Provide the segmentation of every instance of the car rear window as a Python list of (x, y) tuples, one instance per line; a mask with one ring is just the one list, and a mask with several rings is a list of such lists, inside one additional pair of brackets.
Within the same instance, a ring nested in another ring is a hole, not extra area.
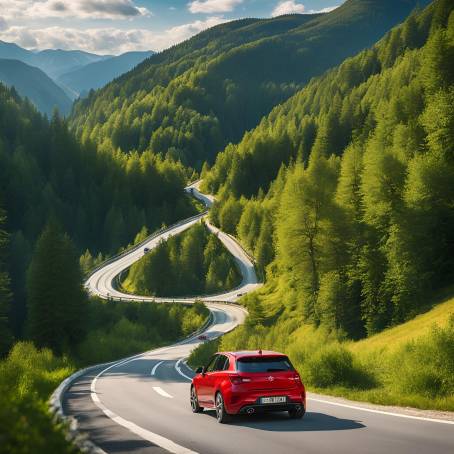
[(262, 372), (263, 373), (271, 372), (288, 371), (294, 370), (294, 369), (289, 359), (284, 356), (279, 357), (249, 357), (239, 358), (237, 361), (237, 369), (239, 372), (258, 373)]

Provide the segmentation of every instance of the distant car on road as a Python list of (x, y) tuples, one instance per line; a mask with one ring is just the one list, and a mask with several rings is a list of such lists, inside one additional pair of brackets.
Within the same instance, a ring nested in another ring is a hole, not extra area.
[(201, 335), (199, 335), (198, 338), (200, 340), (208, 340), (208, 336), (203, 334)]
[(192, 380), (190, 391), (190, 400), (192, 411), (197, 414), (205, 409), (215, 409), (218, 422), (225, 423), (235, 414), (253, 414), (259, 412), (276, 412), (287, 411), (291, 419), (300, 419), (304, 416), (306, 409), (306, 391), (300, 377), (287, 356), (277, 352), (260, 351), (223, 352), (217, 353), (213, 356), (205, 367), (201, 367), (196, 370), (196, 375)]
[(143, 254), (146, 254), (150, 252), (150, 249), (146, 247), (146, 249), (145, 247), (143, 252), (145, 253)]

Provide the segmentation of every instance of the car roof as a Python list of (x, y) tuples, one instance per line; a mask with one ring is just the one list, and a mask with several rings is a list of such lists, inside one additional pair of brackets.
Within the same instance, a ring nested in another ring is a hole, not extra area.
[(218, 352), (218, 354), (230, 355), (231, 356), (237, 359), (239, 358), (250, 357), (254, 357), (259, 356), (263, 357), (270, 356), (286, 356), (285, 354), (278, 352), (266, 350), (261, 351), (259, 350), (249, 350), (245, 351), (238, 351), (234, 352), (230, 351), (226, 352)]

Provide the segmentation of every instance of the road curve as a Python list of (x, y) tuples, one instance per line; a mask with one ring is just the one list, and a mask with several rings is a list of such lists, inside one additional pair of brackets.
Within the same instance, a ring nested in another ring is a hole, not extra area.
[[(252, 260), (240, 246), (235, 239), (216, 228), (206, 220), (207, 227), (219, 238), (235, 259), (241, 271), (243, 278), (241, 285), (232, 291), (222, 293), (214, 295), (204, 295), (190, 298), (172, 297), (161, 298), (157, 297), (148, 297), (137, 295), (131, 295), (115, 288), (116, 277), (125, 271), (134, 263), (143, 257), (145, 248), (151, 249), (172, 236), (178, 235), (208, 216), (204, 213), (170, 227), (160, 234), (152, 237), (149, 241), (143, 243), (141, 247), (137, 248), (100, 268), (90, 275), (85, 284), (86, 289), (93, 295), (103, 298), (110, 298), (128, 300), (163, 302), (173, 301), (178, 302), (192, 302), (196, 300), (233, 302), (237, 300), (239, 296), (257, 289), (260, 285), (257, 278)], [(213, 202), (213, 198), (201, 193), (198, 189), (197, 182), (185, 189), (209, 208)]]
[[(303, 420), (289, 420), (285, 414), (236, 417), (230, 425), (218, 424), (213, 412), (192, 415), (189, 403), (189, 383), (193, 373), (184, 363), (184, 359), (201, 341), (195, 336), (171, 346), (144, 353), (108, 366), (102, 366), (79, 377), (66, 391), (63, 401), (64, 413), (76, 417), (82, 431), (106, 453), (140, 453), (215, 454), (319, 453), (421, 453), (442, 454), (454, 452), (454, 425), (445, 421), (430, 421), (408, 415), (389, 412), (313, 395), (309, 395), (307, 414)], [(103, 297), (125, 298), (143, 300), (141, 296), (126, 295), (114, 289), (112, 282), (116, 275), (128, 267), (144, 253), (142, 248), (97, 271), (86, 284), (90, 291)], [(212, 323), (204, 332), (211, 340), (233, 329), (244, 320), (246, 314), (240, 306), (207, 302), (212, 314)], [(233, 302), (239, 293), (243, 293), (258, 286), (255, 274), (248, 274), (252, 263), (235, 241), (221, 232), (217, 234), (241, 263), (244, 278), (241, 288), (215, 297)], [(193, 220), (179, 225), (162, 235), (177, 234), (192, 225)], [(196, 197), (200, 194), (195, 186), (192, 191)], [(157, 245), (154, 238), (146, 247)], [(204, 195), (206, 201), (208, 206), (213, 200)], [(190, 302), (195, 299), (175, 299)]]

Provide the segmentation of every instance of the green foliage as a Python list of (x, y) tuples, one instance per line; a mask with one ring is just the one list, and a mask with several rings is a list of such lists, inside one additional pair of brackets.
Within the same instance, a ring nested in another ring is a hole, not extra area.
[(78, 347), (75, 355), (79, 364), (92, 364), (106, 362), (170, 343), (195, 331), (203, 325), (209, 314), (208, 310), (202, 303), (186, 306), (175, 304), (164, 304), (105, 301), (91, 300), (87, 310), (88, 333)]
[(123, 283), (123, 287), (133, 293), (154, 296), (181, 296), (209, 294), (227, 290), (236, 287), (241, 281), (241, 276), (235, 261), (216, 236), (210, 233), (208, 229), (204, 224), (200, 223), (182, 234), (172, 237), (165, 242), (161, 242), (156, 248), (146, 254), (144, 258), (134, 264), (131, 268)]
[[(25, 274), (29, 265), (34, 244), (49, 218), (56, 218), (74, 242), (80, 255), (88, 249), (93, 256), (111, 254), (132, 241), (137, 233), (145, 226), (150, 230), (158, 229), (162, 223), (169, 224), (196, 212), (183, 190), (188, 173), (180, 164), (163, 160), (150, 153), (126, 155), (115, 150), (110, 150), (87, 143), (82, 145), (68, 130), (67, 123), (56, 115), (49, 121), (37, 113), (28, 101), (21, 100), (15, 91), (0, 85), (0, 175), (2, 198), (8, 218), (8, 231), (10, 235), (9, 267), (13, 297), (12, 318), (15, 334), (21, 336), (25, 316)], [(88, 262), (88, 267), (84, 265), (84, 273), (92, 266)]]
[(82, 277), (78, 258), (74, 247), (68, 236), (64, 234), (56, 223), (51, 221), (46, 227), (37, 242), (28, 274), (27, 286), (28, 306), (28, 325), (30, 336), (39, 347), (48, 347), (57, 353), (77, 345), (84, 333), (84, 321), (86, 306), (86, 297), (82, 288)]
[[(384, 1), (380, 0), (352, 0), (329, 14), (307, 15), (289, 15), (268, 19), (244, 19), (220, 25), (204, 32), (147, 60), (128, 73), (76, 103), (71, 118), (71, 123), (78, 136), (98, 143), (103, 149), (142, 152), (147, 151), (176, 160), (200, 170), (205, 161), (212, 162), (218, 152), (230, 142), (237, 141), (276, 105), (288, 98), (312, 78), (374, 43), (390, 28), (404, 19), (417, 2), (413, 0)], [(254, 159), (247, 162), (250, 168), (260, 167), (264, 174), (256, 176), (255, 181), (248, 181), (243, 178), (244, 166), (236, 166), (230, 177), (239, 181), (245, 186), (259, 185), (271, 175), (273, 165), (280, 159), (274, 159), (274, 148), (279, 148), (281, 152), (290, 153), (289, 141), (284, 138), (271, 144), (264, 142), (260, 148), (266, 158), (261, 163)], [(307, 145), (313, 140), (313, 124), (307, 123)], [(413, 46), (414, 34), (410, 29), (407, 34)], [(336, 134), (326, 124), (327, 130), (332, 139)], [(303, 147), (301, 152), (306, 153), (308, 148)], [(361, 77), (359, 72), (351, 77)]]
[(270, 288), (279, 287), (286, 307), (293, 309), (306, 320), (357, 339), (409, 319), (423, 309), (431, 292), (450, 283), (454, 275), (454, 218), (453, 203), (454, 159), (454, 95), (452, 66), (454, 47), (454, 15), (452, 3), (437, 0), (422, 11), (416, 11), (401, 25), (395, 28), (372, 48), (344, 61), (340, 66), (311, 81), (288, 101), (278, 106), (252, 131), (247, 133), (239, 144), (226, 147), (205, 177), (204, 187), (217, 192), (217, 201), (212, 220), (238, 237), (248, 250), (260, 257), (260, 265), (270, 283)]
[(454, 396), (454, 315), (445, 328), (434, 327), (430, 334), (419, 338), (415, 341), (407, 344), (393, 354), (390, 360), (391, 367), (388, 379), (391, 385), (397, 392), (415, 394), (430, 398)]
[(192, 351), (188, 359), (187, 363), (191, 368), (196, 369), (200, 367), (204, 366), (208, 364), (209, 360), (215, 353), (219, 351), (220, 345), (220, 338), (202, 343)]
[(353, 355), (344, 346), (333, 343), (319, 349), (303, 366), (303, 370), (307, 370), (307, 380), (314, 386), (318, 388), (326, 388), (336, 386), (365, 389), (370, 388), (373, 384), (373, 377), (362, 367), (355, 363)]
[(8, 352), (13, 340), (9, 318), (10, 312), (11, 295), (10, 286), (10, 281), (8, 273), (6, 269), (6, 260), (5, 253), (8, 240), (8, 234), (2, 229), (5, 219), (3, 211), (0, 207), (0, 359)]
[(16, 344), (6, 359), (0, 362), (0, 437), (2, 441), (0, 451), (6, 453), (56, 452), (63, 453), (74, 453), (79, 452), (66, 441), (62, 426), (55, 424), (47, 406), (47, 399), (50, 394), (66, 376), (74, 371), (66, 359), (56, 358), (49, 349), (37, 350), (31, 343), (23, 342)]
[(187, 336), (205, 323), (209, 314), (208, 310), (202, 303), (186, 306), (174, 304), (161, 304), (125, 302), (108, 302), (93, 300), (86, 306), (85, 317), (90, 331), (70, 357), (58, 357), (49, 349), (37, 349), (32, 342), (18, 342), (11, 350), (7, 358), (0, 361), (0, 452), (22, 454), (39, 452), (74, 453), (79, 452), (66, 440), (64, 429), (60, 424), (56, 424), (49, 410), (47, 401), (52, 391), (69, 375), (79, 368), (95, 363), (110, 361), (173, 342), (180, 337)]

